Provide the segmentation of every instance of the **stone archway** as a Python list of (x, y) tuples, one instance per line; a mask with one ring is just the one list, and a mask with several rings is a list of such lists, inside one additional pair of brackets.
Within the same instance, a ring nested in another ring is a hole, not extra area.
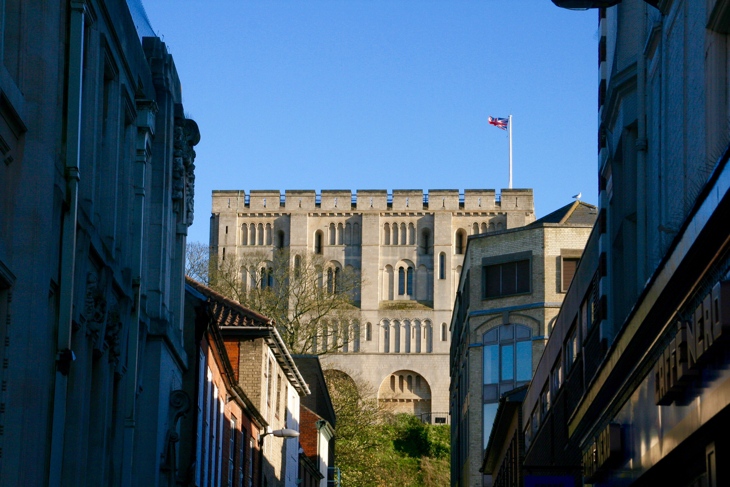
[(415, 415), (421, 418), (428, 418), (431, 413), (431, 387), (423, 376), (411, 370), (400, 370), (390, 374), (382, 381), (378, 391), (378, 400), (381, 405), (392, 413), (406, 413)]

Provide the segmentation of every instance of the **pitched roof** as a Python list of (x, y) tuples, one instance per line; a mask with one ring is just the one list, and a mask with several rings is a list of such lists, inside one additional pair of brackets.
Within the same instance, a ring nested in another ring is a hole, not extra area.
[(582, 225), (594, 225), (598, 211), (596, 206), (591, 205), (579, 200), (566, 205), (535, 221), (528, 226), (538, 225), (546, 223), (555, 224)]
[(273, 321), (266, 317), (222, 295), (186, 275), (186, 284), (207, 298), (209, 312), (213, 321), (225, 336), (236, 336), (247, 339), (263, 338), (292, 385), (302, 396), (310, 394), (309, 388), (293, 360)]
[(274, 326), (273, 321), (265, 316), (258, 313), (243, 306), (239, 303), (228, 298), (220, 294), (186, 275), (186, 283), (192, 287), (197, 291), (209, 299), (210, 309), (211, 314), (218, 326)]
[(328, 388), (324, 376), (319, 357), (315, 355), (305, 354), (300, 354), (292, 356), (303, 377), (307, 382), (311, 391), (311, 395), (302, 398), (301, 403), (315, 414), (329, 422), (332, 427), (335, 428), (336, 418)]

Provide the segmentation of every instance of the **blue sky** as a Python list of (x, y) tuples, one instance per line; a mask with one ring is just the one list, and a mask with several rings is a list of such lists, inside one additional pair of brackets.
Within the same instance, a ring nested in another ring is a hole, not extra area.
[(548, 0), (267, 0), (145, 0), (145, 7), (151, 24), (173, 55), (182, 82), (185, 110), (199, 125), (202, 138), (197, 148), (195, 219), (188, 240), (207, 242), (212, 189), (388, 189), (439, 189), (506, 188), (508, 183), (508, 133), (487, 124), (487, 116), (513, 117), (513, 187), (534, 189), (538, 218), (572, 201), (571, 196), (582, 191), (584, 201), (596, 205), (597, 49), (597, 11), (578, 12), (559, 9)]

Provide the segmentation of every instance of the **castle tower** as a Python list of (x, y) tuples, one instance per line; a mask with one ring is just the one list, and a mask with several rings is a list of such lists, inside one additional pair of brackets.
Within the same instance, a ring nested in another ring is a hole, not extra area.
[(370, 384), (380, 400), (394, 411), (416, 413), (429, 422), (448, 422), (450, 333), (448, 329), (468, 236), (522, 226), (535, 221), (532, 189), (503, 189), (500, 195), (489, 189), (460, 191), (456, 190), (394, 190), (391, 194), (384, 190), (324, 190), (319, 194), (312, 190), (281, 191), (213, 191), (210, 244), (219, 257), (266, 251), (273, 257), (274, 249), (286, 247), (294, 254), (319, 254), (335, 268), (350, 268), (360, 276), (361, 284), (357, 299), (357, 318), (339, 326), (349, 328), (354, 335), (348, 344), (336, 352), (322, 356), (323, 365), (354, 375)]

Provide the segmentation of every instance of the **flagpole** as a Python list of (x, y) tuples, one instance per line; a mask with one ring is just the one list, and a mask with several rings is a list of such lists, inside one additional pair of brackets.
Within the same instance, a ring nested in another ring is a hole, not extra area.
[(508, 119), (509, 137), (509, 181), (508, 188), (512, 190), (512, 179), (513, 181), (512, 174), (512, 115), (509, 115)]

